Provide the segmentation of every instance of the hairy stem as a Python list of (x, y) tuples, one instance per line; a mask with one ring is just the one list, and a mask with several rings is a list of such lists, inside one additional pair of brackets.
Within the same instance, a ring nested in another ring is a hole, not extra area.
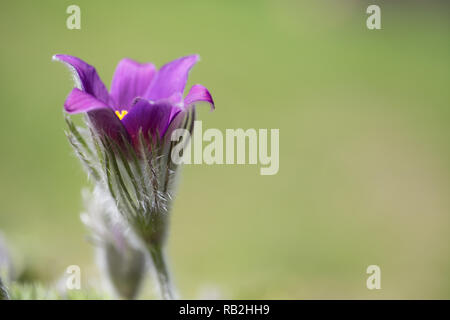
[(159, 285), (161, 296), (162, 299), (167, 300), (171, 300), (175, 299), (173, 288), (171, 283), (170, 276), (166, 261), (165, 255), (161, 247), (149, 247), (149, 252), (155, 268)]

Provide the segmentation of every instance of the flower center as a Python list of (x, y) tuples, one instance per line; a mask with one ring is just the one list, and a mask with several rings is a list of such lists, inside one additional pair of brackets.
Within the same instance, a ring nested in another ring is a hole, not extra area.
[(120, 111), (122, 112), (116, 111), (115, 112), (116, 114), (121, 121), (125, 116), (126, 114), (127, 116), (128, 111), (124, 110)]

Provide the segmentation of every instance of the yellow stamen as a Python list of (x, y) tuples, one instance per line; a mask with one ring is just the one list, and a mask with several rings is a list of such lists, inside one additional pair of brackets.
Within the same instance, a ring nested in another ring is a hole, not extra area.
[(120, 111), (122, 112), (116, 111), (115, 112), (116, 114), (121, 121), (125, 116), (126, 114), (127, 116), (128, 111), (124, 110)]

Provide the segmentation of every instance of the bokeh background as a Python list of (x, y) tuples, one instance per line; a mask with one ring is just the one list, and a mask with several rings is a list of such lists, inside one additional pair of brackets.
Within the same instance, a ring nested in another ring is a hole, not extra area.
[[(80, 190), (89, 184), (65, 137), (62, 104), (73, 84), (65, 67), (50, 60), (55, 52), (78, 56), (95, 66), (108, 87), (117, 62), (124, 56), (161, 65), (185, 54), (199, 53), (203, 59), (191, 72), (189, 86), (198, 82), (210, 88), (216, 103), (216, 112), (200, 111), (204, 128), (280, 128), (280, 170), (276, 176), (261, 176), (256, 165), (185, 165), (173, 214), (169, 250), (175, 279), (183, 298), (206, 297), (211, 294), (225, 298), (325, 299), (384, 298), (450, 298), (450, 151), (449, 147), (450, 67), (450, 10), (446, 1), (220, 1), (18, 1), (3, 2), (0, 14), (0, 93), (1, 113), (0, 138), (0, 228), (13, 251), (23, 281), (38, 281), (48, 285), (58, 280), (69, 264), (81, 265), (84, 284), (97, 275), (92, 246), (85, 240), (87, 232), (78, 217), (82, 207)], [(382, 31), (366, 29), (366, 7), (373, 3), (381, 5)], [(373, 263), (382, 267), (381, 290), (366, 289), (366, 268)], [(81, 7), (81, 30), (66, 29), (66, 7), (73, 3)]]

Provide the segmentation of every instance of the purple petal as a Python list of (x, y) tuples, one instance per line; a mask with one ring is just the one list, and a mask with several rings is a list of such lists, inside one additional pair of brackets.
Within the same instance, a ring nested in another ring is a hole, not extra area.
[(185, 121), (187, 114), (188, 116), (188, 112), (187, 110), (175, 108), (177, 112), (175, 112), (165, 133), (166, 136), (164, 138), (165, 141), (170, 143), (172, 134), (173, 134), (173, 131), (179, 128), (182, 128)]
[(87, 114), (92, 125), (100, 136), (104, 136), (105, 135), (115, 140), (119, 145), (123, 146), (123, 137), (129, 139), (129, 136), (124, 126), (117, 116), (111, 108), (103, 108), (101, 109), (95, 109), (88, 112)]
[(126, 58), (120, 61), (115, 71), (112, 82), (110, 91), (112, 97), (115, 101), (117, 106), (117, 110), (127, 110), (131, 107), (133, 100), (137, 97), (143, 97), (150, 86), (152, 80), (156, 73), (155, 67), (152, 63), (141, 64), (130, 59)]
[(108, 106), (104, 103), (93, 96), (85, 92), (80, 90), (81, 89), (74, 88), (69, 95), (64, 103), (64, 107), (67, 112), (73, 114), (83, 112), (87, 112), (95, 109), (108, 108)]
[(64, 105), (66, 112), (73, 114), (83, 112), (87, 113), (89, 120), (98, 135), (102, 136), (106, 135), (115, 140), (119, 145), (123, 146), (123, 138), (129, 139), (127, 132), (119, 119), (112, 109), (102, 102), (87, 93), (76, 88), (74, 88), (66, 100)]
[(105, 86), (99, 77), (94, 67), (90, 65), (78, 58), (73, 56), (67, 55), (62, 55), (58, 54), (53, 56), (53, 60), (59, 61), (65, 64), (72, 71), (76, 85), (76, 87), (82, 90), (108, 105), (112, 103), (108, 92)]
[(183, 93), (187, 80), (189, 71), (199, 59), (199, 55), (192, 55), (177, 59), (163, 66), (158, 72), (153, 83), (146, 94), (145, 98), (155, 101), (168, 98), (177, 93)]
[(207, 88), (201, 85), (197, 84), (197, 85), (192, 86), (187, 96), (185, 97), (184, 102), (184, 108), (186, 109), (190, 107), (190, 106), (202, 101), (205, 102), (209, 103), (211, 106), (211, 110), (214, 110), (215, 108), (213, 99)]
[[(128, 114), (122, 119), (122, 123), (126, 129), (132, 140), (135, 145), (138, 145), (139, 131), (141, 128), (145, 138), (149, 132), (154, 137), (158, 131), (161, 137), (164, 135), (171, 121), (180, 110), (172, 105), (169, 101), (159, 101), (155, 103), (151, 103), (144, 99), (140, 99), (130, 110)], [(171, 117), (174, 108), (179, 110)]]

